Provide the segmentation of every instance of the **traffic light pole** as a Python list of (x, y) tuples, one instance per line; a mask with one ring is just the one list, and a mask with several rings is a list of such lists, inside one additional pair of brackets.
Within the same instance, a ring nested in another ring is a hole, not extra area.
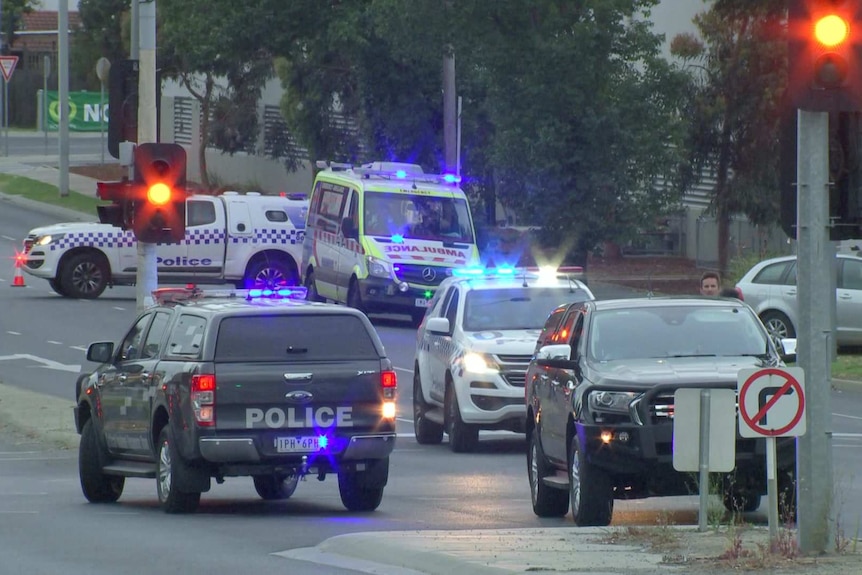
[[(156, 87), (156, 0), (142, 2), (138, 0), (132, 0), (133, 10), (137, 7), (140, 41), (139, 60), (138, 109), (138, 144), (157, 142)], [(136, 307), (139, 312), (153, 304), (152, 293), (158, 286), (156, 244), (137, 241), (138, 266), (136, 285)]]
[(797, 438), (798, 530), (800, 550), (806, 554), (827, 552), (834, 537), (832, 448), (831, 435), (831, 371), (833, 327), (832, 315), (823, 304), (834, 300), (835, 292), (832, 281), (835, 251), (829, 239), (829, 113), (798, 110), (797, 161), (797, 223), (799, 328), (797, 334), (797, 362), (805, 374), (807, 433)]

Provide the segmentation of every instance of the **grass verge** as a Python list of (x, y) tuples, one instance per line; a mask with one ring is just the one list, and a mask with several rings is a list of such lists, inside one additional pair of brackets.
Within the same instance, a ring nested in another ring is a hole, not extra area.
[(96, 198), (81, 194), (70, 190), (68, 195), (64, 197), (60, 196), (56, 186), (21, 176), (6, 174), (0, 174), (0, 191), (6, 194), (20, 196), (31, 200), (62, 207), (84, 213), (91, 214), (97, 214), (97, 206), (110, 204)]

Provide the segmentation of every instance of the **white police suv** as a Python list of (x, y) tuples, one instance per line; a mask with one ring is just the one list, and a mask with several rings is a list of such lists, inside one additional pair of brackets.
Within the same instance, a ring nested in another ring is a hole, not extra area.
[(523, 433), (525, 428), (524, 388), (526, 371), (542, 328), (549, 313), (560, 304), (595, 299), (588, 287), (579, 278), (584, 276), (582, 268), (522, 268), (499, 267), (457, 269), (440, 285), (418, 330), (414, 369), (413, 401), (415, 436), (420, 445), (441, 443), (444, 431), (449, 435), (450, 448), (455, 452), (470, 452), (476, 447), (480, 430), (505, 430)]

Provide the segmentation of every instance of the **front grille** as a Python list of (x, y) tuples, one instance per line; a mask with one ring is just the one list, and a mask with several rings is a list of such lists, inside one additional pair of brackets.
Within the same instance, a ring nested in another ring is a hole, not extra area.
[[(396, 276), (401, 280), (409, 283), (427, 286), (437, 286), (452, 273), (449, 268), (439, 266), (431, 266), (424, 264), (419, 265), (415, 264), (403, 264), (399, 263), (394, 266)], [(433, 279), (427, 279), (433, 271)]]
[(522, 355), (502, 354), (500, 355), (494, 355), (495, 359), (499, 366), (501, 375), (506, 382), (511, 386), (516, 387), (525, 387), (526, 374), (532, 355)]
[(674, 415), (674, 394), (656, 396), (650, 406), (650, 418), (652, 423), (654, 424), (666, 422), (672, 420)]

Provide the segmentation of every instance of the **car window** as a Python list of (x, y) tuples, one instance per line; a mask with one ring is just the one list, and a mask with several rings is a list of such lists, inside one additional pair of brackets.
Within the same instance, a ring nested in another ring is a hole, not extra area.
[(455, 325), (455, 323), (457, 316), (457, 312), (459, 301), (459, 291), (457, 287), (452, 287), (452, 294), (445, 311), (445, 316), (449, 321), (450, 328)]
[(567, 287), (528, 288), (516, 287), (474, 290), (467, 294), (465, 301), (464, 331), (541, 329), (549, 313), (562, 303), (588, 300), (588, 295), (584, 290), (578, 289), (573, 290)]
[(216, 222), (216, 214), (213, 202), (209, 201), (199, 201), (189, 200), (187, 203), (187, 225), (190, 227), (210, 224)]
[(131, 361), (141, 358), (143, 338), (145, 331), (147, 325), (152, 318), (153, 314), (149, 313), (141, 317), (134, 325), (127, 334), (120, 347), (120, 361)]
[(186, 357), (190, 359), (199, 359), (201, 354), (203, 338), (205, 332), (206, 322), (203, 318), (196, 316), (185, 314), (178, 319), (176, 324), (171, 332), (167, 347), (168, 353)]
[[(782, 285), (787, 281), (784, 276), (788, 269), (794, 262), (789, 261), (771, 264), (766, 266), (753, 278), (753, 283), (761, 284)], [(795, 272), (791, 280), (795, 285)]]
[(839, 287), (843, 289), (862, 290), (862, 260), (844, 259), (843, 258), (839, 283)]
[(769, 351), (769, 342), (754, 315), (744, 308), (733, 307), (721, 308), (712, 307), (704, 308), (689, 306), (665, 306), (645, 309), (598, 310), (593, 317), (589, 350), (590, 356), (600, 361), (608, 361), (655, 358), (760, 355)]
[(564, 305), (553, 310), (548, 317), (542, 330), (542, 331), (537, 340), (536, 351), (542, 347), (549, 344), (553, 335), (564, 316), (565, 312), (568, 307)]
[(551, 344), (565, 344), (569, 343), (572, 332), (574, 321), (577, 314), (577, 310), (570, 310), (561, 323), (559, 327), (551, 338)]
[(376, 359), (380, 357), (372, 337), (359, 317), (347, 314), (307, 315), (261, 315), (224, 318), (219, 326), (214, 360), (226, 362), (237, 361), (247, 362), (264, 361), (287, 362), (326, 361), (347, 361), (361, 359)]
[(141, 358), (154, 358), (158, 356), (160, 348), (170, 316), (167, 312), (157, 312), (149, 329), (142, 349)]

